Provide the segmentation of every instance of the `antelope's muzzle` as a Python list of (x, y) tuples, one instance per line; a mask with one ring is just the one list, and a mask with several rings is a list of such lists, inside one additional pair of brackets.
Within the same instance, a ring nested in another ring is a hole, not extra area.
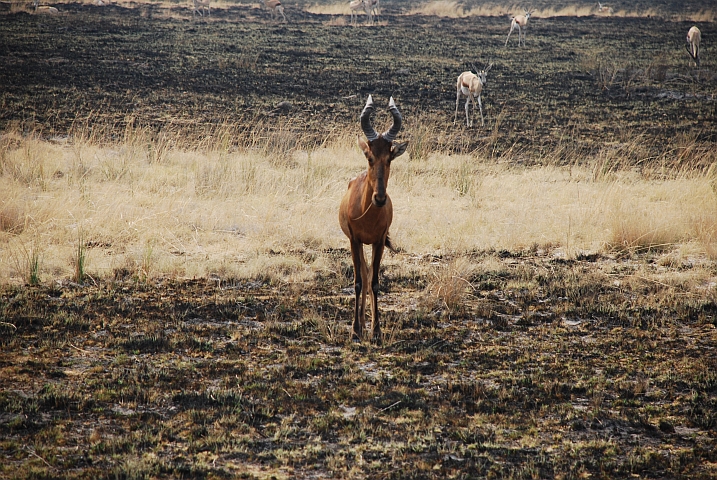
[(372, 202), (374, 206), (378, 207), (382, 207), (386, 204), (387, 196), (383, 193), (375, 192), (372, 197)]

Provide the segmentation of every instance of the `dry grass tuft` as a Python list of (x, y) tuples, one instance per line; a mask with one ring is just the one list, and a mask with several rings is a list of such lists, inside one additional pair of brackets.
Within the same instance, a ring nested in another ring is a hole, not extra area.
[(410, 15), (420, 14), (421, 15), (428, 15), (451, 18), (461, 18), (466, 16), (463, 6), (456, 1), (450, 0), (434, 0), (414, 7), (407, 13)]
[[(472, 278), (476, 270), (476, 265), (466, 258), (462, 257), (458, 257), (432, 271), (433, 278), (426, 289), (429, 294), (426, 300), (440, 308), (444, 307), (449, 314), (460, 310), (464, 308), (466, 298), (473, 292), (474, 288), (471, 284)], [(431, 309), (432, 305), (425, 305)]]

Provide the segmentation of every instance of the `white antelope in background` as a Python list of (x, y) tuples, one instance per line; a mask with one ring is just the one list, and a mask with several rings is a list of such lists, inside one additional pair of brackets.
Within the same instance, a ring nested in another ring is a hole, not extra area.
[(701, 40), (701, 33), (697, 26), (692, 26), (689, 30), (687, 36), (687, 43), (686, 47), (689, 54), (695, 62), (696, 66), (699, 67), (700, 65), (699, 52)]
[(471, 127), (473, 123), (472, 119), (469, 114), (469, 104), (473, 101), (473, 111), (475, 116), (475, 105), (476, 99), (478, 104), (481, 117), (481, 126), (484, 126), (484, 119), (482, 109), (481, 94), (487, 80), (487, 74), (493, 65), (492, 63), (483, 70), (474, 72), (467, 71), (460, 74), (457, 81), (456, 108), (454, 118), (454, 125), (456, 122), (459, 103), (462, 94), (467, 97), (465, 105), (466, 119), (467, 126)]
[(371, 4), (370, 5), (371, 0), (352, 0), (349, 5), (351, 13), (351, 23), (353, 24), (357, 23), (358, 19), (358, 10), (364, 10), (367, 16), (367, 23), (372, 24), (373, 22), (373, 18)]
[(532, 14), (532, 8), (530, 11), (524, 9), (524, 14), (512, 17), (511, 22), (511, 27), (505, 43), (506, 48), (511, 34), (517, 26), (519, 33), (519, 45), (520, 47), (521, 37), (525, 47), (525, 33), (523, 29), (527, 30), (527, 26), (529, 18)]
[(210, 0), (193, 0), (194, 12), (195, 17), (198, 12), (200, 16), (204, 16), (204, 13), (206, 10), (207, 16), (210, 16)]
[(272, 15), (272, 19), (278, 21), (278, 17), (280, 14), (283, 18), (284, 23), (288, 23), (286, 17), (284, 13), (284, 8), (279, 0), (264, 0), (265, 6), (270, 10)]
[(358, 11), (364, 9), (365, 9), (364, 2), (363, 0), (353, 0), (349, 2), (350, 14), (350, 23), (353, 24), (357, 23), (358, 17)]
[(33, 0), (32, 4), (34, 8), (34, 12), (37, 14), (56, 14), (60, 12), (57, 8), (50, 6), (40, 6), (40, 0)]
[(603, 5), (602, 3), (598, 2), (598, 13), (607, 14), (612, 14), (613, 12), (613, 8), (608, 6), (609, 5)]
[(371, 12), (372, 22), (374, 17), (377, 21), (378, 20), (379, 14), (379, 0), (365, 0)]

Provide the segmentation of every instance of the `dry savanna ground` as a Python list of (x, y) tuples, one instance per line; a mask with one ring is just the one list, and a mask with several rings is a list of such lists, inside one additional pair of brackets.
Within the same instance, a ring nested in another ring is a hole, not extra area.
[[(482, 2), (383, 2), (378, 24), (350, 26), (345, 4), (286, 1), (287, 24), (273, 22), (259, 4), (216, 2), (209, 17), (194, 17), (187, 3), (55, 3), (58, 15), (34, 15), (25, 4), (0, 4), (0, 378), (0, 478), (714, 478), (717, 474), (717, 136), (714, 12), (699, 2), (612, 2), (606, 14), (590, 2), (535, 2), (525, 48), (517, 47), (517, 31), (504, 48), (510, 17), (522, 6)], [(378, 103), (374, 123), (381, 132), (391, 119), (384, 107), (393, 94), (406, 121), (398, 139), (409, 141), (408, 153), (394, 162), (388, 187), (394, 206), (393, 241), (401, 250), (383, 258), (380, 299), (382, 342), (351, 342), (353, 274), (348, 243), (337, 223), (337, 208), (349, 180), (367, 166), (356, 144), (359, 112), (369, 93)], [(455, 79), (462, 69), (493, 63), (483, 97), (486, 126), (466, 127), (462, 101), (454, 126)], [(684, 49), (684, 35), (693, 23), (703, 30), (702, 66), (692, 64)]]

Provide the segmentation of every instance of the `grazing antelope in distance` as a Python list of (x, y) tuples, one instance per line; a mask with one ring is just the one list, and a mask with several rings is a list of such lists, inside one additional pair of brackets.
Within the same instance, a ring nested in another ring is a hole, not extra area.
[(58, 14), (59, 10), (55, 7), (51, 6), (40, 6), (40, 0), (33, 0), (32, 4), (34, 8), (34, 12), (37, 14)]
[(194, 12), (195, 17), (198, 12), (200, 16), (204, 16), (204, 12), (206, 9), (207, 16), (210, 16), (210, 0), (193, 0)]
[[(368, 161), (368, 170), (350, 180), (347, 191), (342, 199), (339, 210), (339, 222), (342, 230), (349, 239), (354, 269), (354, 281), (355, 303), (353, 326), (353, 339), (360, 342), (366, 319), (366, 297), (370, 292), (373, 339), (380, 342), (380, 327), (377, 300), (379, 288), (379, 270), (384, 247), (393, 250), (389, 237), (389, 228), (392, 222), (393, 212), (392, 201), (385, 191), (389, 178), (391, 162), (405, 152), (408, 143), (393, 143), (402, 126), (402, 117), (391, 96), (388, 108), (393, 118), (393, 123), (389, 130), (379, 135), (372, 126), (370, 116), (374, 110), (373, 99), (370, 94), (360, 117), (360, 123), (368, 141), (358, 137), (358, 144)], [(370, 268), (364, 254), (364, 245), (372, 245), (372, 258)]]
[(689, 54), (695, 62), (696, 66), (699, 67), (700, 65), (699, 52), (701, 40), (701, 33), (698, 27), (692, 26), (689, 30), (687, 36), (687, 43), (686, 48)]
[(467, 126), (471, 127), (473, 123), (472, 119), (469, 114), (469, 104), (473, 101), (473, 111), (475, 115), (475, 102), (477, 100), (481, 116), (481, 126), (484, 126), (484, 119), (482, 110), (481, 95), (483, 88), (486, 84), (488, 71), (493, 67), (492, 63), (483, 70), (479, 71), (474, 67), (475, 73), (471, 71), (462, 72), (459, 76), (457, 82), (456, 107), (454, 117), (454, 125), (456, 122), (459, 103), (462, 94), (467, 97), (465, 105), (466, 119)]
[(264, 0), (265, 6), (270, 10), (272, 15), (272, 19), (278, 21), (279, 13), (283, 17), (284, 23), (288, 23), (286, 17), (284, 13), (284, 8), (279, 0)]
[(520, 45), (522, 35), (523, 45), (525, 47), (525, 32), (523, 32), (523, 28), (527, 30), (528, 21), (533, 11), (524, 9), (524, 14), (512, 17), (511, 22), (511, 27), (505, 43), (506, 48), (511, 34), (514, 30), (517, 25), (519, 32), (519, 47)]
[(608, 6), (609, 5), (603, 5), (602, 3), (598, 2), (598, 13), (608, 14), (612, 14), (613, 12), (613, 8)]

